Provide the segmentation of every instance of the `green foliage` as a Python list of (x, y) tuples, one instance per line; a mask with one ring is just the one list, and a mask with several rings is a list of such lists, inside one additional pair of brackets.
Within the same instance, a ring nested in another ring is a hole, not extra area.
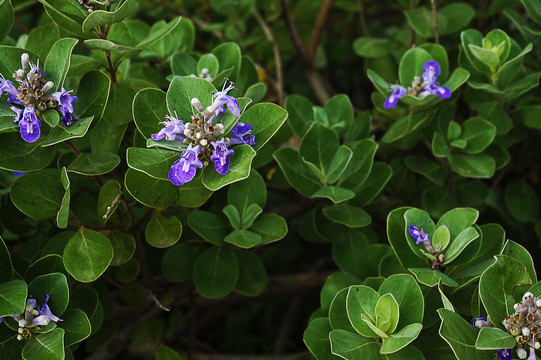
[[(541, 51), (540, 0), (426, 2), (401, 0), (396, 2), (275, 0), (150, 1), (132, 0), (0, 0), (0, 277), (0, 358), (24, 360), (98, 358), (153, 358), (163, 360), (220, 356), (307, 357), (306, 347), (316, 359), (435, 360), (495, 359), (503, 349), (512, 350), (516, 359), (535, 346), (526, 330), (509, 327), (529, 290), (537, 300), (541, 296), (536, 268), (541, 232), (538, 155), (541, 150), (538, 59)], [(33, 319), (50, 311), (54, 316), (35, 326)]]

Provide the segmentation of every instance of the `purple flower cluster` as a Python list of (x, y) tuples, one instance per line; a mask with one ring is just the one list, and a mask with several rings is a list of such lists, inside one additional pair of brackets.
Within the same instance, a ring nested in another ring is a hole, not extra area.
[[(17, 337), (18, 340), (27, 339), (33, 336), (36, 330), (38, 330), (42, 327), (47, 325), (51, 322), (57, 322), (63, 320), (53, 314), (48, 304), (50, 298), (48, 294), (47, 294), (42, 308), (38, 307), (37, 299), (28, 299), (26, 303), (25, 309), (23, 314), (10, 316), (18, 322), (19, 329), (18, 330), (19, 335)], [(3, 317), (0, 317), (0, 324), (3, 320)]]
[(424, 64), (422, 76), (423, 81), (422, 84), (419, 76), (415, 76), (412, 86), (406, 89), (406, 88), (400, 85), (391, 85), (389, 90), (393, 91), (385, 101), (384, 106), (387, 110), (397, 105), (399, 99), (406, 95), (412, 95), (419, 98), (423, 98), (429, 95), (436, 95), (443, 99), (447, 99), (452, 95), (451, 90), (447, 87), (438, 85), (437, 75), (438, 77), (441, 73), (441, 68), (438, 62), (434, 60), (430, 60)]
[(63, 87), (61, 91), (47, 94), (54, 86), (53, 82), (45, 80), (46, 75), (39, 67), (39, 58), (37, 64), (30, 61), (27, 53), (23, 53), (21, 57), (22, 68), (16, 71), (12, 76), (19, 84), (18, 89), (11, 80), (7, 80), (0, 73), (0, 97), (5, 93), (8, 94), (7, 103), (14, 105), (9, 108), (15, 113), (14, 123), (18, 124), (20, 129), (20, 133), (24, 141), (31, 143), (36, 141), (41, 136), (41, 113), (49, 109), (54, 109), (59, 112), (62, 117), (62, 121), (65, 126), (70, 126), (75, 119), (73, 103), (77, 102), (77, 97), (70, 94), (73, 91), (66, 91)]
[(214, 99), (211, 105), (204, 109), (200, 101), (196, 98), (192, 99), (191, 103), (199, 113), (192, 116), (192, 122), (185, 122), (176, 116), (165, 115), (166, 121), (159, 123), (165, 126), (157, 133), (152, 135), (153, 140), (158, 141), (163, 139), (171, 141), (181, 142), (189, 146), (181, 151), (178, 160), (172, 165), (168, 175), (171, 182), (175, 185), (182, 185), (190, 181), (195, 177), (196, 169), (207, 165), (212, 161), (216, 170), (219, 174), (224, 175), (228, 173), (231, 160), (230, 156), (234, 154), (234, 150), (230, 149), (230, 146), (239, 144), (256, 145), (255, 137), (252, 131), (252, 126), (238, 121), (231, 130), (231, 137), (223, 137), (225, 128), (221, 121), (216, 121), (217, 117), (221, 117), (228, 111), (238, 118), (241, 114), (237, 99), (227, 93), (236, 87), (231, 82), (220, 91), (213, 95)]
[(431, 259), (432, 259), (431, 268), (437, 270), (441, 269), (445, 260), (445, 255), (442, 253), (440, 253), (441, 249), (441, 245), (437, 244), (433, 247), (430, 242), (430, 236), (423, 231), (422, 227), (417, 227), (411, 224), (408, 229), (410, 234), (416, 241), (416, 245), (423, 243), (428, 253), (424, 253)]

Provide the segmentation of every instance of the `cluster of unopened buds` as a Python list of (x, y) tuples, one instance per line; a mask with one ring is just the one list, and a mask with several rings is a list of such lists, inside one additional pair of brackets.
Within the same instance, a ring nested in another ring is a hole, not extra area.
[(433, 247), (430, 242), (430, 236), (423, 231), (421, 227), (417, 227), (413, 225), (409, 225), (409, 231), (410, 235), (416, 240), (417, 245), (421, 243), (425, 245), (427, 252), (422, 251), (428, 258), (432, 259), (431, 268), (437, 270), (441, 268), (445, 258), (444, 254), (440, 253), (441, 249), (440, 245), (436, 245)]
[[(20, 315), (12, 315), (11, 317), (18, 322), (18, 332), (17, 339), (19, 340), (28, 339), (35, 335), (38, 330), (52, 322), (63, 321), (52, 313), (48, 305), (49, 296), (47, 293), (43, 306), (39, 308), (36, 299), (28, 299), (25, 308), (24, 313)], [(4, 319), (0, 317), (0, 323)]]
[[(511, 335), (515, 337), (516, 344), (516, 352), (519, 359), (536, 360), (535, 350), (540, 348), (541, 344), (536, 340), (541, 326), (541, 298), (535, 297), (530, 291), (524, 294), (521, 302), (514, 304), (515, 313), (506, 317), (502, 322), (505, 328)], [(489, 319), (487, 320), (483, 317), (472, 319), (472, 325), (477, 329), (484, 327), (493, 327)], [(510, 360), (512, 357), (512, 349), (499, 349), (497, 355), (500, 360)], [(527, 349), (529, 347), (529, 356)]]
[[(423, 98), (429, 95), (436, 95), (443, 99), (447, 99), (452, 95), (451, 90), (447, 87), (438, 85), (438, 81), (437, 76), (441, 75), (441, 68), (438, 62), (434, 60), (430, 60), (424, 64), (422, 76), (415, 76), (413, 81), (411, 87), (406, 88), (400, 85), (391, 85), (389, 89), (393, 93), (384, 101), (384, 106), (387, 110), (397, 105), (399, 99), (406, 95), (411, 95), (419, 98)], [(421, 77), (423, 81), (421, 83)]]
[(204, 109), (199, 99), (193, 98), (190, 103), (199, 112), (192, 116), (192, 122), (186, 123), (176, 116), (165, 115), (166, 121), (159, 123), (165, 126), (158, 133), (152, 135), (152, 139), (158, 141), (163, 139), (171, 141), (177, 141), (189, 146), (183, 149), (179, 159), (173, 164), (168, 175), (169, 180), (175, 185), (182, 185), (192, 180), (196, 173), (196, 167), (201, 168), (210, 164), (210, 160), (214, 163), (216, 171), (223, 176), (229, 172), (230, 156), (234, 154), (234, 150), (228, 148), (232, 145), (243, 144), (256, 145), (255, 137), (252, 133), (252, 125), (237, 122), (231, 131), (232, 137), (223, 137), (225, 129), (224, 125), (216, 120), (226, 113), (225, 105), (228, 111), (236, 117), (240, 117), (240, 111), (237, 99), (226, 93), (235, 88), (233, 82), (214, 95), (213, 103)]
[(20, 129), (20, 133), (24, 141), (31, 143), (37, 140), (41, 134), (41, 123), (42, 113), (49, 109), (55, 109), (62, 116), (61, 120), (65, 126), (70, 126), (75, 119), (73, 103), (77, 102), (77, 97), (72, 95), (70, 91), (62, 90), (51, 94), (47, 94), (54, 86), (53, 81), (46, 81), (46, 75), (39, 67), (39, 58), (37, 64), (30, 61), (27, 52), (21, 55), (21, 62), (22, 68), (18, 70), (13, 74), (13, 78), (20, 84), (17, 88), (12, 81), (6, 80), (4, 76), (0, 73), (0, 97), (5, 93), (8, 94), (7, 103), (14, 105), (9, 108), (15, 113), (14, 122), (18, 124)]

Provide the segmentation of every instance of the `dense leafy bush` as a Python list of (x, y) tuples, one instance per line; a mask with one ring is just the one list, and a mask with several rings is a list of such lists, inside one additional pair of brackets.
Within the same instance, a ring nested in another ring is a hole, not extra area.
[(50, 360), (73, 359), (341, 359), (536, 359), (541, 327), (541, 287), (534, 262), (540, 254), (541, 227), (539, 193), (541, 128), (538, 61), (541, 50), (541, 4), (539, 0), (458, 1), (279, 0), (0, 0), (0, 359)]

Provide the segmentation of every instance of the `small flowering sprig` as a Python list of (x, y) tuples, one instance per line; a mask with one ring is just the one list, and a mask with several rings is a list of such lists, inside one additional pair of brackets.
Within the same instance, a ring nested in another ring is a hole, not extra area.
[(228, 111), (237, 117), (241, 114), (237, 99), (226, 93), (236, 87), (231, 83), (213, 95), (214, 100), (207, 108), (203, 108), (199, 99), (193, 98), (190, 103), (199, 113), (192, 115), (192, 122), (187, 123), (175, 116), (165, 115), (166, 121), (159, 123), (165, 126), (158, 133), (150, 135), (154, 141), (165, 140), (181, 142), (189, 146), (181, 151), (178, 160), (172, 165), (168, 175), (169, 180), (175, 185), (180, 186), (190, 181), (195, 177), (196, 169), (209, 165), (212, 160), (216, 170), (220, 175), (225, 175), (229, 172), (230, 156), (234, 154), (234, 150), (228, 148), (232, 145), (243, 144), (256, 145), (255, 137), (252, 132), (252, 125), (237, 122), (231, 131), (232, 138), (223, 137), (225, 127), (218, 118), (223, 116)]
[(433, 247), (430, 242), (430, 236), (423, 231), (422, 227), (417, 227), (413, 225), (409, 225), (409, 231), (410, 235), (416, 240), (417, 245), (421, 243), (425, 245), (427, 252), (428, 256), (433, 259), (431, 266), (432, 269), (437, 270), (441, 268), (443, 263), (445, 260), (445, 255), (439, 252), (442, 250), (440, 245), (436, 245)]
[[(389, 89), (392, 93), (387, 98), (384, 103), (384, 108), (389, 109), (397, 105), (399, 99), (406, 95), (411, 95), (419, 98), (423, 98), (429, 95), (436, 95), (443, 99), (447, 99), (452, 95), (451, 90), (447, 87), (438, 85), (438, 81), (437, 76), (441, 75), (441, 68), (439, 64), (436, 60), (430, 60), (425, 63), (423, 67), (423, 72), (420, 78), (418, 75), (414, 77), (411, 87), (406, 88), (400, 85), (391, 85)], [(421, 83), (421, 78), (424, 80)]]
[(0, 73), (0, 96), (5, 93), (9, 95), (7, 99), (8, 103), (14, 105), (9, 108), (15, 113), (14, 123), (18, 124), (20, 128), (20, 133), (24, 141), (31, 143), (36, 141), (41, 136), (41, 124), (42, 112), (50, 109), (54, 109), (59, 112), (62, 117), (62, 121), (65, 126), (70, 126), (75, 119), (73, 103), (77, 102), (77, 97), (70, 94), (73, 91), (66, 91), (63, 87), (61, 91), (47, 94), (49, 90), (53, 88), (54, 84), (52, 81), (46, 81), (46, 75), (39, 67), (39, 58), (37, 64), (30, 61), (28, 53), (23, 53), (21, 57), (21, 62), (22, 68), (16, 71), (12, 76), (20, 84), (17, 88), (12, 81), (6, 80), (4, 76)]
[[(511, 335), (515, 337), (517, 354), (520, 359), (525, 359), (528, 355), (528, 360), (536, 360), (535, 350), (540, 348), (541, 344), (536, 339), (538, 336), (541, 325), (541, 298), (536, 297), (530, 292), (526, 292), (523, 297), (521, 302), (514, 304), (515, 313), (506, 317), (502, 322), (505, 328)], [(529, 346), (529, 357), (526, 349)]]
[[(63, 321), (53, 314), (48, 306), (48, 302), (50, 298), (47, 293), (43, 306), (39, 308), (36, 299), (28, 299), (26, 303), (25, 309), (23, 314), (10, 316), (18, 322), (18, 331), (17, 340), (28, 339), (34, 336), (38, 330), (52, 322)], [(0, 318), (0, 323), (2, 322), (3, 318)]]
[[(475, 329), (479, 330), (484, 327), (493, 327), (493, 326), (489, 318), (488, 320), (484, 317), (478, 317), (480, 318), (475, 318), (471, 320), (471, 324)], [(511, 360), (512, 358), (512, 349), (498, 349), (497, 352), (497, 356), (499, 360)], [(535, 356), (534, 355), (534, 360), (535, 360)]]

